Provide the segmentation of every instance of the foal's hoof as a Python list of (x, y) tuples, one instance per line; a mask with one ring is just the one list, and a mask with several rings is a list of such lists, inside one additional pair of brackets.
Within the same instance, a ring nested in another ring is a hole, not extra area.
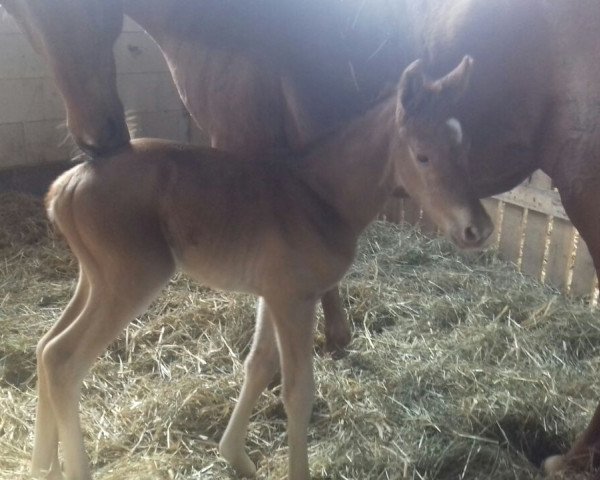
[(597, 469), (597, 465), (594, 462), (594, 455), (589, 452), (574, 457), (571, 452), (566, 455), (557, 455), (549, 457), (542, 463), (542, 470), (545, 476), (551, 479), (563, 480), (584, 479), (589, 479), (600, 480), (600, 474)]
[(31, 476), (33, 479), (46, 480), (65, 480), (65, 479), (60, 468), (61, 467), (55, 468), (54, 467), (49, 470), (43, 470), (36, 468), (32, 468), (31, 472)]
[(220, 454), (225, 458), (235, 471), (238, 477), (251, 479), (256, 477), (257, 468), (246, 453), (237, 449), (231, 449), (222, 443), (219, 446)]
[(556, 474), (564, 472), (568, 466), (566, 461), (564, 455), (555, 455), (550, 457), (543, 461), (542, 466), (542, 470), (545, 475), (550, 477)]

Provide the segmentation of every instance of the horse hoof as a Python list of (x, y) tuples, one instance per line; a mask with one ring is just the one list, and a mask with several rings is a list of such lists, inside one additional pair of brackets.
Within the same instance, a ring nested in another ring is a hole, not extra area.
[(326, 341), (325, 346), (325, 352), (335, 359), (340, 359), (346, 355), (346, 350), (352, 339), (352, 334), (345, 318), (343, 321), (338, 322), (338, 328), (327, 330), (325, 332)]
[(256, 477), (257, 468), (249, 457), (244, 451), (237, 448), (232, 448), (226, 443), (222, 442), (219, 446), (219, 450), (221, 454), (228, 462), (235, 471), (238, 477), (242, 479), (245, 478), (252, 479)]
[(351, 339), (351, 335), (349, 332), (348, 335), (343, 337), (335, 338), (327, 338), (325, 347), (326, 353), (330, 355), (334, 359), (340, 359), (344, 357), (347, 353), (346, 348), (350, 343)]
[(59, 469), (54, 467), (49, 470), (44, 470), (37, 468), (32, 468), (31, 475), (32, 479), (41, 480), (65, 480), (65, 479), (59, 466)]
[(545, 475), (550, 476), (565, 471), (567, 467), (567, 463), (565, 459), (564, 455), (555, 455), (550, 457), (543, 461), (542, 466), (542, 470)]

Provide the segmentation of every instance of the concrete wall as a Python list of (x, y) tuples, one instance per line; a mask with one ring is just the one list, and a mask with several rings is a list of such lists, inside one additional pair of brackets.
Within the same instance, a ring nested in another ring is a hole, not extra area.
[[(0, 170), (18, 166), (30, 166), (68, 159), (72, 147), (60, 145), (67, 134), (64, 126), (65, 115), (62, 101), (48, 70), (10, 17), (0, 9)], [(187, 114), (182, 106), (161, 53), (149, 37), (134, 23), (128, 20), (115, 48), (117, 63), (119, 90), (126, 109), (137, 115), (138, 136), (154, 136), (182, 141), (190, 139), (190, 122)]]

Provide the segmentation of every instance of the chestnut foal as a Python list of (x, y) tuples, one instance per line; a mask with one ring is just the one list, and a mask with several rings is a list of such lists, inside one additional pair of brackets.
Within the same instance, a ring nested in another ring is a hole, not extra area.
[(94, 361), (134, 317), (145, 311), (178, 268), (206, 285), (222, 289), (249, 292), (259, 296), (256, 331), (251, 351), (245, 363), (246, 376), (238, 402), (220, 444), (220, 451), (240, 476), (252, 477), (257, 470), (243, 449), (252, 407), (280, 367), (282, 372), (282, 396), (288, 419), (289, 479), (308, 480), (307, 433), (314, 391), (312, 359), (315, 306), (320, 296), (340, 280), (353, 261), (358, 235), (371, 223), (394, 188), (400, 185), (420, 201), (431, 216), (461, 246), (479, 246), (492, 233), (491, 221), (464, 181), (463, 163), (466, 152), (457, 120), (448, 118), (451, 108), (467, 86), (473, 60), (466, 56), (458, 67), (443, 78), (433, 81), (424, 78), (419, 60), (404, 71), (397, 92), (348, 125), (314, 145), (303, 155), (266, 159), (258, 165), (213, 149), (184, 146), (160, 140), (137, 140), (113, 156), (77, 165), (54, 182), (47, 197), (47, 211), (79, 260), (80, 274), (75, 294), (59, 320), (37, 344), (39, 395), (33, 462), (33, 474), (62, 478), (58, 457), (58, 441), (62, 444), (65, 476), (71, 480), (91, 479), (91, 472), (85, 452), (78, 410), (81, 382)]

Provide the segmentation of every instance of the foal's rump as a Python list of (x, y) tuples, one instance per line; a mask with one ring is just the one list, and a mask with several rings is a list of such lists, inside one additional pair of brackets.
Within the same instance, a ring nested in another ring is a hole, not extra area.
[[(213, 149), (183, 145), (155, 139), (137, 139), (114, 155), (77, 165), (59, 177), (52, 185), (45, 199), (49, 217), (66, 239), (76, 255), (92, 268), (95, 258), (103, 258), (102, 263), (113, 262), (118, 272), (121, 261), (135, 254), (149, 262), (164, 261), (189, 273), (202, 272), (202, 277), (193, 276), (202, 283), (222, 288), (255, 292), (259, 278), (264, 277), (269, 268), (263, 254), (268, 238), (278, 244), (277, 224), (273, 222), (273, 207), (281, 197), (277, 184), (287, 175), (278, 167), (271, 168), (268, 162), (262, 167), (238, 160), (233, 156)], [(238, 279), (235, 285), (230, 284), (232, 278)]]
[(157, 178), (156, 169), (149, 169), (129, 178), (119, 177), (124, 171), (113, 159), (107, 159), (106, 164), (101, 166), (91, 163), (80, 164), (65, 173), (54, 182), (46, 198), (48, 213), (53, 223), (64, 237), (86, 271), (104, 271), (118, 276), (125, 267), (131, 271), (134, 267), (142, 279), (145, 273), (144, 263), (153, 264), (153, 268), (163, 270), (168, 278), (174, 267), (174, 262), (168, 245), (161, 230), (159, 219), (149, 206), (156, 201), (156, 196), (152, 191), (151, 181)]

